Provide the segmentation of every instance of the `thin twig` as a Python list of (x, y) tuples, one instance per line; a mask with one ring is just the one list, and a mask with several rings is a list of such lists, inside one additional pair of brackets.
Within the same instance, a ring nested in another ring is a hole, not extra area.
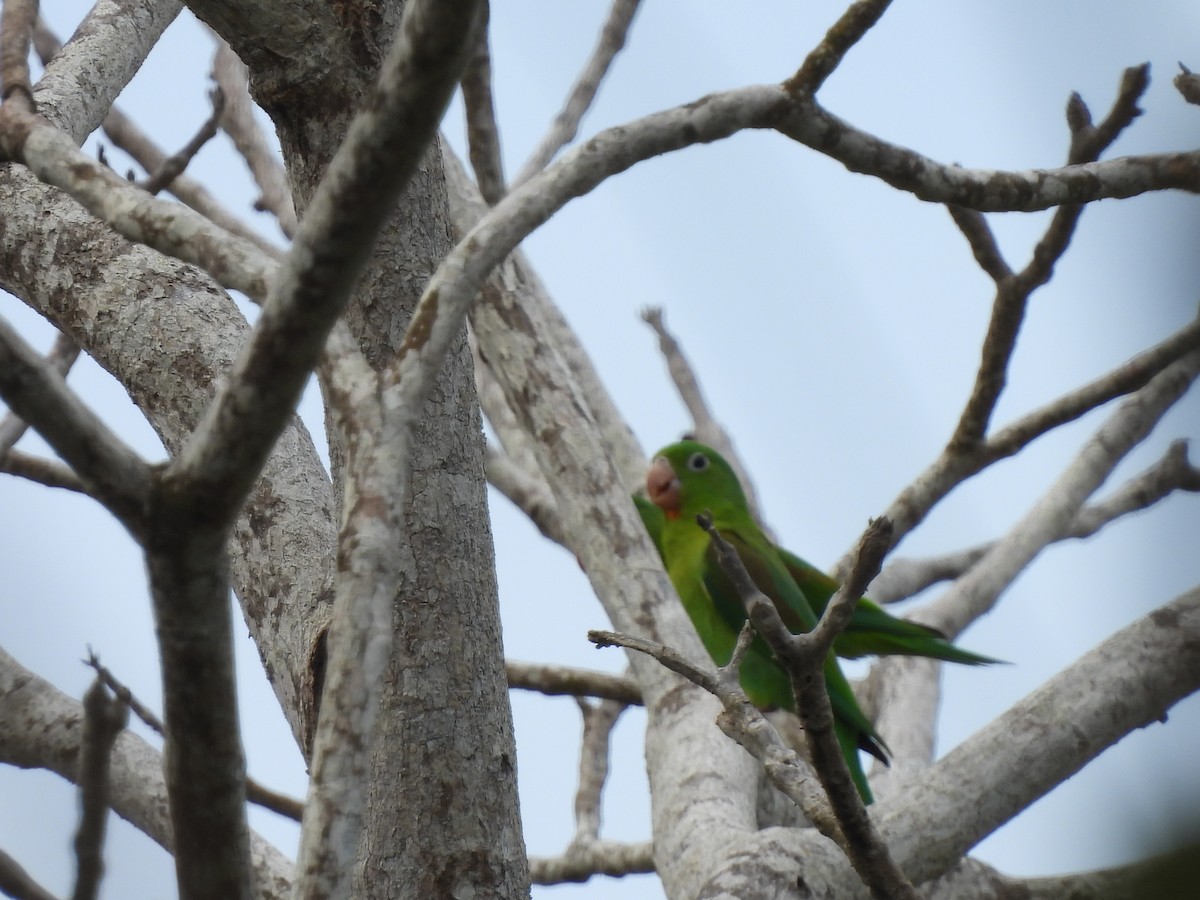
[(97, 677), (83, 697), (84, 720), (80, 740), (79, 767), (79, 784), (81, 803), (81, 817), (74, 844), (77, 861), (77, 877), (72, 900), (91, 900), (96, 897), (104, 869), (102, 851), (110, 802), (109, 775), (109, 760), (113, 745), (128, 722), (128, 707), (118, 698), (111, 698), (102, 678)]
[[(80, 349), (70, 337), (60, 331), (51, 349), (44, 359), (64, 379), (79, 356)], [(0, 463), (26, 432), (28, 424), (22, 419), (10, 411), (0, 422)]]
[(840, 63), (850, 48), (856, 44), (879, 19), (890, 4), (890, 0), (855, 0), (826, 34), (819, 45), (810, 52), (801, 67), (783, 86), (791, 94), (815, 94)]
[(967, 240), (976, 261), (983, 270), (998, 284), (1011, 277), (1013, 273), (1004, 258), (984, 215), (976, 210), (951, 204), (947, 208), (954, 222)]
[(33, 111), (33, 102), (28, 60), (31, 37), (38, 10), (38, 0), (7, 0), (0, 9), (0, 80), (3, 89), (0, 96), (6, 104), (12, 97), (25, 111)]
[(169, 187), (186, 168), (202, 147), (216, 135), (225, 105), (225, 97), (219, 85), (210, 94), (212, 112), (193, 138), (179, 151), (169, 157), (154, 171), (146, 179), (136, 182), (139, 187), (153, 195)]
[[(1049, 281), (1057, 262), (1066, 251), (1083, 210), (1083, 204), (1064, 204), (1056, 210), (1046, 231), (1033, 250), (1029, 263), (1018, 273), (997, 279), (997, 290), (975, 382), (948, 447), (949, 452), (960, 453), (975, 447), (985, 438), (990, 420), (1007, 379), (1007, 371), (1030, 297), (1035, 290)], [(1110, 113), (1100, 125), (1093, 127), (1086, 106), (1077, 94), (1073, 95), (1066, 114), (1071, 134), (1068, 164), (1077, 165), (1094, 161), (1140, 113), (1137, 104), (1149, 84), (1148, 66), (1128, 68), (1123, 75), (1120, 90)], [(1001, 270), (997, 264), (998, 250), (993, 256), (979, 232), (980, 218), (951, 208), (951, 214), (970, 242), (978, 262), (994, 278)]]
[(0, 319), (0, 394), (13, 412), (32, 425), (53, 448), (87, 483), (98, 499), (135, 535), (142, 531), (152, 469), (113, 432), (68, 387), (55, 365), (44, 360), (5, 322)]
[(94, 496), (80, 478), (68, 467), (54, 460), (47, 459), (11, 449), (0, 461), (0, 472), (22, 478), (48, 487), (65, 489), (90, 496)]
[(642, 705), (640, 689), (630, 677), (573, 668), (507, 661), (505, 666), (510, 689), (529, 690), (552, 696), (592, 697), (610, 700), (627, 705)]
[(554, 498), (545, 482), (530, 477), (507, 456), (489, 442), (485, 447), (485, 472), (488, 482), (526, 514), (544, 536), (557, 543), (565, 545), (565, 538)]
[(289, 238), (295, 236), (297, 219), (287, 175), (277, 153), (254, 116), (254, 104), (249, 93), (247, 68), (225, 41), (213, 32), (213, 38), (217, 45), (212, 66), (212, 76), (225, 98), (223, 113), (220, 117), (220, 126), (229, 136), (248, 167), (261, 194), (254, 204), (255, 209), (269, 212), (275, 217), (282, 232)]
[(489, 206), (495, 205), (504, 195), (506, 191), (499, 135), (492, 86), (492, 68), (489, 45), (490, 4), (483, 2), (484, 17), (479, 30), (475, 47), (461, 81), (466, 120), (469, 157), (481, 196)]
[(57, 898), (38, 883), (14, 858), (0, 849), (0, 893), (17, 900), (57, 900)]
[(564, 106), (513, 182), (513, 186), (521, 185), (544, 168), (561, 148), (574, 139), (580, 123), (593, 101), (616, 56), (624, 46), (640, 0), (614, 0), (594, 51), (574, 85)]
[(738, 668), (745, 650), (753, 640), (753, 630), (747, 627), (739, 634), (738, 645), (728, 664), (714, 671), (696, 666), (674, 649), (644, 638), (614, 632), (594, 630), (588, 632), (588, 639), (598, 647), (619, 646), (649, 655), (660, 663), (716, 697), (724, 708), (716, 723), (725, 734), (744, 748), (762, 764), (773, 785), (795, 802), (810, 822), (823, 834), (843, 846), (845, 840), (830, 807), (829, 799), (816, 780), (811, 764), (785, 743), (779, 732), (750, 701), (740, 683)]
[(579, 778), (574, 805), (576, 829), (571, 845), (579, 846), (599, 841), (603, 790), (608, 777), (611, 733), (626, 705), (609, 699), (594, 703), (577, 698), (582, 718), (583, 728), (580, 753)]
[(610, 841), (594, 841), (585, 846), (572, 848), (561, 856), (548, 858), (529, 858), (532, 884), (546, 885), (585, 882), (595, 875), (603, 875), (614, 877), (655, 872), (653, 843), (649, 842), (629, 844)]
[[(101, 664), (99, 657), (89, 647), (88, 658), (83, 661), (97, 673), (97, 677), (112, 691), (119, 701), (123, 703), (149, 728), (160, 736), (164, 734), (164, 723), (150, 708), (141, 703), (128, 687), (116, 677), (108, 668)], [(303, 814), (303, 802), (263, 786), (247, 775), (246, 780), (246, 793), (248, 801), (296, 821), (301, 821)]]
[[(168, 190), (182, 202), (226, 231), (252, 243), (261, 251), (277, 260), (282, 254), (279, 248), (261, 236), (240, 218), (217, 201), (203, 185), (183, 173), (173, 181)], [(118, 108), (113, 106), (102, 121), (105, 134), (115, 145), (129, 155), (147, 172), (157, 171), (168, 156)], [(63, 45), (40, 17), (34, 32), (34, 44), (43, 65), (47, 66)], [(231, 93), (225, 88), (227, 99)]]

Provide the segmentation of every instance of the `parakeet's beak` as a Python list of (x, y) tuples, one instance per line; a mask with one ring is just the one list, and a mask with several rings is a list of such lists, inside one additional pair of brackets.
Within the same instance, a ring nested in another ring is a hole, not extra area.
[(647, 472), (646, 481), (647, 497), (667, 513), (678, 513), (681, 501), (680, 494), (680, 482), (669, 462), (664, 457), (657, 457)]

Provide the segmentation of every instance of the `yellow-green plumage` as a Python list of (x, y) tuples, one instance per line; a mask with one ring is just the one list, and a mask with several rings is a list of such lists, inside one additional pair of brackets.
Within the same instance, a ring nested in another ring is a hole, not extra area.
[[(646, 479), (649, 498), (663, 511), (661, 533), (657, 543), (669, 575), (706, 649), (718, 665), (727, 664), (746, 615), (740, 599), (716, 560), (709, 535), (696, 522), (697, 514), (710, 512), (717, 531), (736, 551), (758, 588), (773, 600), (785, 623), (794, 632), (808, 631), (815, 625), (816, 615), (775, 549), (752, 520), (741, 487), (727, 463), (712, 449), (689, 440), (662, 449)], [(857, 752), (863, 749), (887, 763), (886, 746), (862, 711), (831, 652), (823, 669), (835, 719), (835, 731), (851, 774), (865, 802), (873, 800)], [(795, 711), (789, 678), (760, 637), (753, 642), (740, 670), (740, 680), (751, 701), (763, 709), (779, 708)], [(647, 524), (653, 537), (659, 518), (651, 512)]]
[[(849, 624), (834, 642), (833, 650), (838, 657), (853, 659), (865, 656), (910, 655), (970, 665), (985, 665), (1002, 661), (955, 646), (935, 629), (891, 615), (866, 597), (859, 600)], [(807, 600), (815, 616), (819, 618), (838, 587), (838, 582), (814, 566), (783, 548), (775, 546), (776, 550), (784, 566)], [(646, 528), (662, 557), (662, 533), (665, 520), (663, 510), (643, 497), (634, 496), (634, 502)]]

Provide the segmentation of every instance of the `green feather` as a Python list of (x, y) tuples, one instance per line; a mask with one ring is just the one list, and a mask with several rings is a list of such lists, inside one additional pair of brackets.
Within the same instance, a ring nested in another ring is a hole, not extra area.
[[(853, 659), (868, 656), (910, 655), (969, 665), (983, 665), (999, 663), (1003, 661), (958, 647), (933, 628), (891, 615), (865, 596), (858, 601), (850, 623), (834, 644), (834, 651), (839, 657)], [(815, 616), (819, 619), (839, 585), (837, 581), (799, 557), (780, 547), (774, 547), (786, 569), (807, 600)], [(662, 536), (665, 520), (663, 509), (643, 497), (636, 495), (632, 499), (659, 553), (663, 557)], [(805, 629), (785, 619), (794, 631)]]
[[(659, 461), (666, 461), (678, 482), (678, 493), (663, 514), (659, 548), (672, 581), (707, 651), (718, 665), (727, 664), (746, 615), (738, 595), (715, 560), (710, 536), (695, 523), (696, 514), (709, 512), (720, 535), (733, 545), (758, 588), (773, 600), (787, 625), (795, 631), (811, 630), (817, 617), (777, 552), (751, 518), (741, 487), (729, 466), (714, 450), (688, 440), (660, 450), (647, 481), (651, 496), (660, 506), (666, 501), (650, 482), (664, 472)], [(887, 747), (861, 710), (832, 652), (826, 661), (824, 673), (834, 715), (836, 733), (852, 777), (866, 803), (873, 801), (857, 751), (865, 750), (887, 763)], [(763, 709), (780, 708), (794, 711), (794, 699), (787, 674), (778, 664), (760, 637), (753, 642), (740, 670), (741, 683), (752, 701)], [(658, 529), (657, 516), (643, 514), (651, 535)]]
[[(984, 665), (1004, 662), (957, 647), (936, 629), (891, 615), (866, 597), (859, 599), (849, 625), (835, 641), (834, 652), (842, 658), (858, 658), (863, 656), (910, 655), (970, 665)], [(816, 615), (820, 617), (839, 585), (836, 580), (783, 548), (776, 548), (788, 572), (809, 601)]]

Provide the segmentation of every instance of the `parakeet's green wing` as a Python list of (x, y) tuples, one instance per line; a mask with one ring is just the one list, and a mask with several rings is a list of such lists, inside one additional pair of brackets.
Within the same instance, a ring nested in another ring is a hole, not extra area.
[[(1003, 661), (966, 650), (955, 645), (936, 629), (891, 615), (867, 598), (860, 598), (850, 624), (834, 643), (835, 653), (847, 659), (871, 655), (913, 655), (969, 665), (995, 664)], [(839, 586), (838, 582), (811, 564), (782, 548), (776, 548), (787, 570), (810, 603), (816, 616), (820, 617)]]
[[(806, 600), (762, 536), (761, 542), (746, 536), (747, 528), (723, 527), (717, 531), (736, 551), (751, 578), (763, 593), (771, 599), (785, 624), (794, 633), (808, 632), (815, 626), (816, 618)], [(825, 666), (826, 685), (836, 719), (851, 729), (854, 735), (851, 745), (870, 753), (883, 762), (888, 762), (886, 746), (858, 705), (851, 688), (831, 654)], [(705, 559), (703, 582), (714, 606), (735, 633), (740, 630), (746, 618), (745, 610), (733, 584), (720, 565), (715, 547), (710, 544)], [(784, 677), (782, 693), (777, 688), (770, 699), (771, 704), (786, 709), (795, 709), (789, 682)], [(759, 638), (750, 651), (770, 656), (770, 651)]]

